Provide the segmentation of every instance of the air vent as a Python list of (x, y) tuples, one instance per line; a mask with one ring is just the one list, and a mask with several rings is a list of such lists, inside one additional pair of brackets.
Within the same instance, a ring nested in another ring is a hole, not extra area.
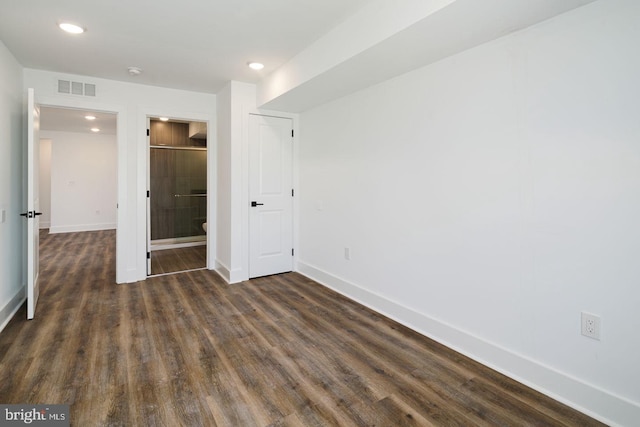
[(62, 80), (58, 80), (58, 92), (60, 93), (64, 93), (68, 94), (70, 93), (71, 83), (70, 81)]
[(87, 96), (96, 97), (96, 85), (92, 84), (79, 82), (64, 80), (58, 80), (58, 93), (64, 94), (68, 94), (82, 96)]
[(77, 82), (72, 82), (71, 90), (72, 94), (77, 95), (82, 95), (84, 94), (83, 85), (84, 87), (83, 83)]
[(85, 96), (91, 96), (95, 97), (96, 95), (96, 88), (95, 84), (91, 84), (85, 83), (84, 86), (84, 92)]

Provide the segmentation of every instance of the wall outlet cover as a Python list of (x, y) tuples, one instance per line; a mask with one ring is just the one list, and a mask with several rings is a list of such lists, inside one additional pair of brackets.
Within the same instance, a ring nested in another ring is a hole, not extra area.
[(593, 339), (600, 340), (600, 317), (586, 312), (581, 312), (581, 331), (582, 335), (586, 336)]

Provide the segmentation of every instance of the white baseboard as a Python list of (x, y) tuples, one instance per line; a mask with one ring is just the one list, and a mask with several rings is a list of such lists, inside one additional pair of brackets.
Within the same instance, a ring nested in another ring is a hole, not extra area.
[(230, 270), (230, 278), (229, 283), (232, 284), (239, 283), (244, 281), (249, 280), (249, 279), (244, 272), (240, 269)]
[(46, 229), (50, 228), (50, 223), (49, 221), (45, 222), (44, 221), (40, 221), (39, 224), (39, 228), (42, 229)]
[(3, 330), (13, 317), (20, 308), (26, 299), (26, 286), (23, 286), (5, 305), (0, 311), (0, 332)]
[(528, 357), (482, 339), (439, 320), (406, 307), (385, 297), (342, 279), (306, 263), (298, 261), (297, 271), (315, 281), (372, 309), (436, 341), (524, 384), (550, 397), (609, 425), (629, 426), (636, 425), (640, 417), (640, 404), (621, 397), (533, 360)]
[(228, 284), (232, 284), (241, 282), (245, 280), (242, 276), (242, 271), (237, 269), (235, 270), (230, 270), (230, 268), (223, 263), (216, 259), (214, 269)]
[(215, 271), (228, 283), (230, 283), (230, 272), (228, 267), (218, 260), (216, 258), (215, 265)]
[(144, 272), (139, 272), (138, 270), (134, 268), (129, 268), (131, 269), (127, 269), (125, 281), (121, 283), (133, 283), (147, 279), (146, 278), (146, 270), (142, 271)]
[(104, 223), (102, 224), (86, 224), (63, 226), (51, 226), (49, 230), (50, 234), (64, 233), (79, 232), (93, 231), (110, 230), (118, 228), (116, 223)]

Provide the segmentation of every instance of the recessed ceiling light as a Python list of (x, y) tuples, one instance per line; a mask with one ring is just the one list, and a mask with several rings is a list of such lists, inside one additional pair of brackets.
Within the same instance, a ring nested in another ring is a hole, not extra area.
[(264, 68), (264, 64), (256, 62), (249, 62), (248, 65), (251, 69), (256, 70), (260, 70)]
[(169, 120), (169, 118), (165, 117), (160, 117), (159, 120), (165, 122)]
[(128, 67), (128, 71), (131, 76), (138, 76), (143, 73), (141, 72), (143, 71), (141, 68), (137, 67)]
[(98, 128), (94, 128), (96, 127), (90, 129), (92, 130), (90, 131), (94, 132), (98, 132), (101, 130)]
[(79, 34), (84, 33), (85, 29), (77, 25), (65, 22), (59, 24), (59, 28), (60, 28), (64, 31), (71, 34)]
[(92, 121), (96, 119), (96, 117), (91, 115), (87, 115), (86, 117), (85, 115), (85, 119)]

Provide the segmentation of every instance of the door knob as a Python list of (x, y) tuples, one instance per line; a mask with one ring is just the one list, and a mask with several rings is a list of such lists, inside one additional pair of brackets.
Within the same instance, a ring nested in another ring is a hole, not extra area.
[(251, 207), (261, 206), (265, 204), (262, 203), (257, 203), (256, 201), (252, 201), (251, 203)]
[(19, 214), (21, 215), (19, 216), (24, 216), (28, 218), (33, 218), (36, 216), (42, 215), (42, 213), (40, 212), (30, 211), (28, 211), (24, 213)]

